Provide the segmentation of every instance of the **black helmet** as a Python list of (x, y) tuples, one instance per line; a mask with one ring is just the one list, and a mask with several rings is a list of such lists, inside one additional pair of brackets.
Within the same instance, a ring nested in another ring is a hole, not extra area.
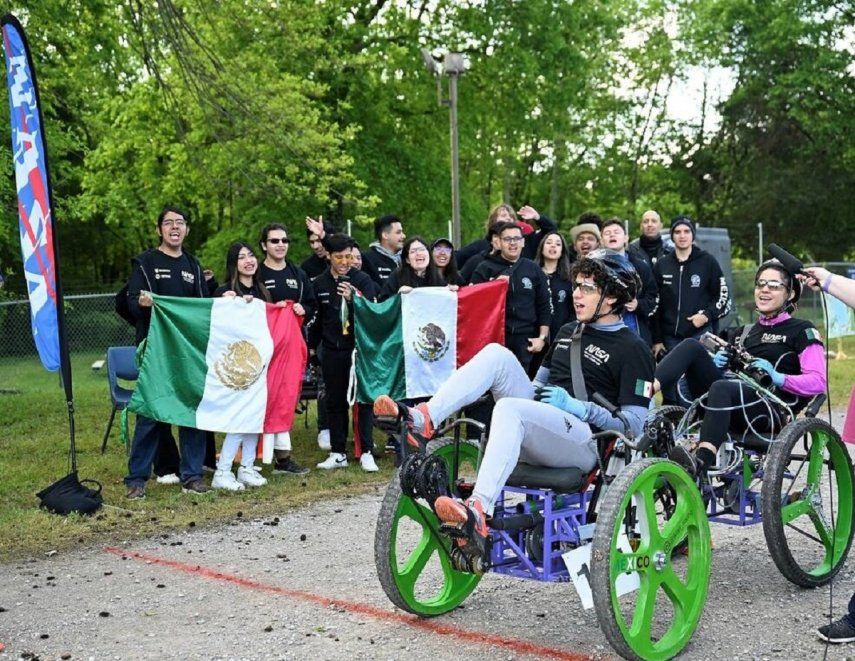
[(799, 301), (802, 291), (802, 284), (795, 276), (795, 274), (789, 272), (778, 259), (773, 258), (764, 262), (760, 265), (755, 273), (755, 282), (759, 274), (764, 270), (769, 269), (773, 269), (779, 272), (783, 277), (789, 291), (794, 293), (793, 298), (785, 304), (785, 308), (789, 313), (795, 308), (795, 304)]
[(573, 266), (572, 274), (573, 278), (580, 273), (591, 275), (604, 295), (616, 297), (615, 312), (621, 312), (625, 304), (637, 297), (642, 285), (639, 275), (627, 256), (610, 249), (595, 249), (579, 259)]

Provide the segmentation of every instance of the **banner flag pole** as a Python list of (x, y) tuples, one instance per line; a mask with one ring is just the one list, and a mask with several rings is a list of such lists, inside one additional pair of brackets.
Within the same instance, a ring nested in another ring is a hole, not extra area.
[(68, 411), (70, 434), (69, 458), (72, 472), (77, 472), (72, 378), (64, 316), (63, 298), (58, 266), (59, 257), (57, 232), (55, 228), (43, 116), (33, 62), (23, 26), (14, 15), (7, 14), (1, 20), (10, 107), (12, 154), (15, 173), (23, 264), (30, 304), (33, 337), (43, 366), (50, 371), (60, 371)]

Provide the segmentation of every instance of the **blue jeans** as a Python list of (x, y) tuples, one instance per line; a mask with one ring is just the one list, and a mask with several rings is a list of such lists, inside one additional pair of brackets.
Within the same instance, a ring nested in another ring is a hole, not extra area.
[[(135, 431), (128, 463), (128, 475), (123, 479), (127, 486), (143, 486), (150, 476), (161, 433), (164, 427), (169, 427), (168, 423), (163, 423), (141, 415), (137, 415)], [(187, 427), (179, 427), (180, 463), (180, 477), (183, 484), (201, 478), (206, 443), (205, 432)]]

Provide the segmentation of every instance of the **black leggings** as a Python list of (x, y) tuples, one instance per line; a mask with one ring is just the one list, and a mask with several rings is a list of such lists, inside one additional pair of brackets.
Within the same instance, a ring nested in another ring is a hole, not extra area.
[(690, 395), (693, 400), (707, 393), (707, 400), (700, 410), (703, 420), (700, 431), (700, 440), (712, 444), (717, 448), (727, 440), (729, 429), (740, 434), (750, 428), (763, 434), (782, 429), (784, 416), (777, 405), (762, 398), (761, 394), (742, 381), (724, 378), (721, 372), (715, 365), (704, 347), (696, 339), (686, 339), (674, 348), (656, 368), (656, 377), (664, 391), (666, 387), (675, 385), (681, 376), (685, 376)]

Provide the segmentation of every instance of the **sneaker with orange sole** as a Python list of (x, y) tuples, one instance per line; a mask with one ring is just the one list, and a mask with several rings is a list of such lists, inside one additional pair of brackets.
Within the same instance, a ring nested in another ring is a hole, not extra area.
[(423, 430), (415, 431), (411, 409), (407, 405), (397, 402), (387, 395), (381, 395), (375, 399), (373, 406), (373, 412), (375, 419), (381, 422), (386, 421), (392, 421), (396, 423), (403, 418), (408, 426), (407, 443), (417, 449), (422, 449), (425, 442), (433, 436), (434, 431), (429, 412), (425, 403), (418, 404), (415, 408), (422, 414), (424, 421)]
[(479, 500), (471, 498), (463, 502), (447, 496), (440, 496), (434, 503), (434, 509), (440, 521), (444, 524), (458, 527), (464, 536), (465, 540), (458, 540), (458, 545), (473, 547), (482, 557), (486, 555), (487, 543), (489, 536), (489, 531), (483, 506)]

